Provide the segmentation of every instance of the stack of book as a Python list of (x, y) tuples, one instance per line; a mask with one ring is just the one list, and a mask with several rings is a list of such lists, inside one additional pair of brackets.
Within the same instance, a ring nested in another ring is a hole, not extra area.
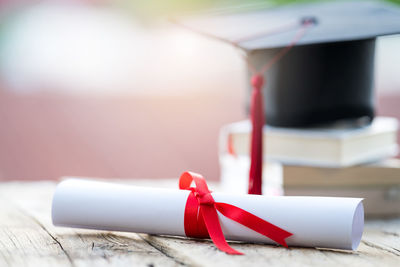
[[(359, 197), (365, 198), (365, 211), (367, 216), (390, 216), (400, 214), (400, 160), (390, 159), (398, 153), (397, 135), (398, 123), (395, 118), (385, 117), (376, 117), (372, 123), (364, 126), (343, 124), (328, 127), (296, 129), (264, 126), (264, 158), (263, 191), (268, 194), (328, 196)], [(250, 121), (242, 121), (224, 126), (221, 131), (219, 143), (220, 147), (221, 181), (222, 188), (226, 190), (246, 193), (249, 164), (250, 139), (251, 125)]]

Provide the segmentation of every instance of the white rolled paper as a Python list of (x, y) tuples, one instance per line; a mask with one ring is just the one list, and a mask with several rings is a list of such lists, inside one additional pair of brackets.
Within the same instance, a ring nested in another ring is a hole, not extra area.
[[(126, 185), (76, 179), (70, 179), (62, 182), (57, 186), (52, 203), (52, 216), (53, 224), (58, 226), (143, 233), (185, 236), (184, 223), (184, 216), (186, 201), (190, 191), (144, 187)], [(358, 246), (362, 237), (364, 222), (364, 215), (362, 199), (356, 198), (310, 197), (273, 197), (254, 195), (236, 195), (214, 192), (212, 194), (216, 202), (222, 202), (237, 206), (293, 234), (285, 240), (289, 246), (317, 247), (355, 250)], [(276, 244), (272, 240), (246, 227), (219, 214), (219, 218), (223, 232), (227, 240), (233, 240)]]

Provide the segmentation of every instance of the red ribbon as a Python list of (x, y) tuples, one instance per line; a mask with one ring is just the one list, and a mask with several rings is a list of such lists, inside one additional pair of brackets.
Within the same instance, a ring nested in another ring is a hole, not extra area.
[[(187, 237), (206, 238), (210, 237), (215, 245), (221, 250), (229, 254), (238, 255), (244, 254), (230, 247), (225, 238), (218, 218), (217, 210), (223, 215), (267, 237), (283, 246), (287, 247), (285, 239), (292, 235), (292, 234), (244, 210), (240, 208), (226, 203), (216, 202), (213, 198), (205, 180), (200, 174), (189, 172), (184, 172), (181, 176), (179, 182), (179, 188), (183, 190), (190, 190), (185, 209), (184, 220), (185, 233)], [(193, 180), (195, 183), (195, 187), (190, 186)]]

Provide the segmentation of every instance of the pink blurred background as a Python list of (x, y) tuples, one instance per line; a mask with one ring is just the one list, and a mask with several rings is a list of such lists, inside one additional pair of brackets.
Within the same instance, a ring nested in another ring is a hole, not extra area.
[[(142, 25), (120, 10), (89, 5), (51, 4), (47, 3), (26, 8), (3, 27), (0, 50), (0, 180), (23, 180), (56, 179), (65, 175), (119, 178), (172, 178), (187, 170), (200, 172), (209, 179), (218, 179), (219, 175), (217, 151), (218, 131), (223, 124), (246, 118), (244, 103), (246, 80), (245, 66), (238, 51), (224, 44), (204, 38), (167, 24)], [(400, 37), (385, 37), (378, 41), (376, 60), (377, 115), (395, 116), (400, 119), (400, 81), (398, 70)]]

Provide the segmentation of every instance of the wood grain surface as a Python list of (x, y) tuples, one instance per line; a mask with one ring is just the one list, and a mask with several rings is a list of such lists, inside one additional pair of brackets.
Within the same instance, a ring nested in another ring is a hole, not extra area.
[[(56, 227), (51, 224), (51, 201), (56, 182), (8, 182), (0, 184), (0, 266), (144, 266), (148, 267), (157, 266), (316, 266), (399, 266), (400, 260), (400, 218), (394, 219), (367, 221), (362, 241), (357, 251), (348, 251), (292, 247), (288, 249), (276, 246), (235, 242), (231, 243), (234, 248), (244, 252), (245, 256), (230, 256), (217, 250), (209, 240), (198, 240), (179, 237), (155, 236), (144, 234), (75, 229)], [(166, 187), (176, 186), (176, 181), (166, 180), (160, 184)], [(141, 185), (151, 184), (155, 182), (138, 180), (130, 182)]]

